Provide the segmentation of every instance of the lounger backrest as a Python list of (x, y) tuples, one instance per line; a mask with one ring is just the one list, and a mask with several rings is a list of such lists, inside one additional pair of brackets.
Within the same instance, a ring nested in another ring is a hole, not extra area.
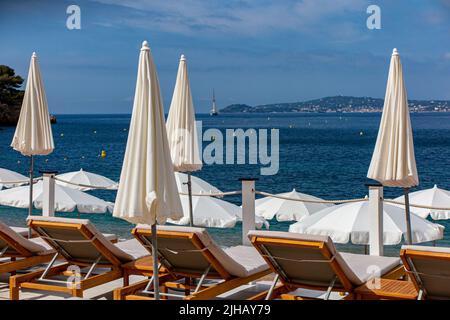
[(404, 265), (413, 282), (418, 290), (423, 290), (424, 297), (428, 299), (450, 299), (450, 248), (418, 246), (403, 246), (400, 255)]
[(122, 264), (134, 260), (131, 256), (121, 250), (104, 237), (95, 226), (90, 223), (89, 220), (81, 219), (73, 219), (50, 217), (37, 217), (33, 216), (28, 218), (28, 224), (34, 230), (50, 245), (70, 262), (77, 263), (85, 263), (89, 264), (93, 263), (99, 259), (98, 263), (102, 265), (111, 265), (118, 266)]
[[(202, 275), (210, 265), (208, 276), (210, 277), (214, 276), (225, 279), (229, 278), (233, 275), (245, 273), (244, 267), (227, 255), (213, 240), (204, 228), (185, 227), (173, 226), (157, 226), (157, 243), (160, 262), (170, 271), (181, 275)], [(151, 244), (152, 240), (151, 227), (147, 225), (138, 225), (132, 232), (137, 239), (151, 252)]]
[(38, 254), (46, 251), (46, 248), (43, 247), (25, 238), (21, 235), (14, 231), (12, 228), (1, 222), (0, 223), (0, 252), (6, 249), (2, 256), (7, 256), (26, 257)]
[(347, 267), (345, 263), (335, 248), (332, 241), (328, 237), (296, 234), (284, 232), (266, 231), (249, 231), (249, 237), (252, 243), (275, 272), (279, 274), (282, 281), (287, 284), (309, 287), (327, 288), (334, 281), (333, 288), (343, 288), (348, 290), (352, 289), (352, 285), (347, 276), (343, 267)]

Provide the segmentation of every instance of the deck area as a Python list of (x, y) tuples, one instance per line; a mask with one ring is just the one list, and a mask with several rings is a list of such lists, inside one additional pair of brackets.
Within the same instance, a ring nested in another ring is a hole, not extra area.
[[(269, 289), (271, 282), (268, 277), (256, 282), (238, 288), (218, 297), (218, 299), (231, 300), (244, 300), (258, 293)], [(113, 300), (113, 290), (122, 286), (122, 278), (108, 283), (85, 291), (84, 299), (97, 300)], [(51, 292), (26, 290), (22, 290), (20, 296), (20, 300), (57, 300), (70, 299), (70, 295)], [(0, 300), (9, 300), (9, 289), (6, 277), (0, 277)], [(307, 296), (319, 298), (323, 296), (324, 292), (301, 289), (296, 291), (304, 296)], [(130, 276), (130, 283), (134, 283), (144, 279), (142, 276)], [(331, 296), (331, 300), (337, 300), (343, 298), (334, 292)]]

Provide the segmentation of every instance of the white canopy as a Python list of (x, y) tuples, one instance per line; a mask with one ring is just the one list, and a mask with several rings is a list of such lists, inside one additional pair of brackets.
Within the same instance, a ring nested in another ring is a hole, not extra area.
[[(108, 211), (112, 212), (113, 204), (80, 191), (64, 187), (59, 185), (55, 185), (55, 211), (60, 212), (72, 212), (76, 210), (80, 213), (105, 213)], [(29, 186), (23, 186), (1, 191), (0, 192), (0, 204), (2, 205), (20, 208), (28, 208), (29, 204)], [(33, 188), (33, 204), (38, 209), (42, 209), (44, 200), (43, 181), (38, 181)]]
[(394, 49), (392, 54), (388, 79), (384, 104), (382, 116), (375, 147), (367, 176), (369, 178), (378, 181), (384, 186), (401, 187), (408, 187), (417, 186), (419, 183), (414, 152), (413, 137), (410, 119), (406, 90), (404, 82), (401, 62), (397, 49)]
[[(343, 204), (324, 209), (290, 226), (289, 232), (303, 233), (317, 235), (328, 235), (335, 243), (347, 243), (350, 241), (354, 244), (365, 245), (369, 245), (369, 205), (368, 201), (360, 201), (358, 202)], [(406, 223), (404, 217), (405, 211), (399, 207), (384, 203), (383, 208), (383, 241), (385, 245), (396, 245), (400, 243), (402, 239), (402, 235), (406, 237)], [(440, 225), (432, 223), (415, 215), (411, 215), (412, 231), (412, 239), (413, 243), (418, 243), (442, 239), (443, 235), (444, 227)]]
[(184, 172), (188, 172), (200, 170), (202, 166), (200, 155), (195, 118), (195, 113), (188, 75), (187, 64), (184, 54), (182, 55), (180, 61), (175, 87), (166, 125), (172, 160), (175, 171)]
[[(79, 171), (75, 171), (61, 174), (55, 177), (71, 183), (67, 183), (62, 181), (55, 181), (59, 184), (63, 186), (82, 191), (86, 191), (96, 189), (94, 188), (84, 187), (88, 185), (107, 189), (116, 190), (118, 187), (118, 183), (110, 179), (103, 176), (80, 169)], [(84, 185), (79, 187), (77, 184)]]
[[(198, 227), (230, 228), (234, 227), (237, 221), (242, 221), (242, 209), (238, 206), (234, 204), (214, 197), (206, 196), (193, 196), (192, 198), (194, 217), (194, 225)], [(189, 225), (190, 222), (189, 217), (189, 198), (185, 195), (181, 195), (180, 197), (183, 209), (184, 216), (180, 221), (167, 220), (171, 223), (182, 225)], [(257, 216), (256, 223), (257, 228), (261, 228), (264, 224), (268, 229), (268, 223), (263, 219)]]
[(43, 82), (41, 76), (36, 54), (33, 52), (30, 63), (29, 72), (19, 119), (16, 128), (11, 145), (14, 150), (21, 152), (24, 156), (41, 155), (46, 155), (50, 153), (54, 150), (54, 145), (49, 113)]
[[(334, 204), (327, 204), (304, 202), (283, 199), (272, 197), (265, 197), (255, 201), (255, 207), (256, 215), (269, 220), (276, 216), (278, 221), (299, 221), (303, 218), (328, 207), (332, 206)], [(299, 193), (294, 189), (290, 192), (278, 194), (277, 196), (286, 197), (294, 199), (310, 200), (317, 201), (322, 199), (307, 194)]]
[[(194, 225), (198, 227), (232, 228), (235, 226), (237, 219), (236, 215), (240, 209), (239, 207), (226, 201), (207, 196), (193, 196), (192, 201), (194, 216)], [(184, 214), (184, 217), (178, 221), (168, 220), (172, 223), (182, 225), (189, 225), (189, 198), (185, 194), (180, 196)]]
[[(191, 176), (191, 185), (193, 194), (208, 193), (221, 193), (221, 191), (217, 188), (206, 181), (202, 179), (195, 176)], [(188, 178), (187, 174), (179, 172), (175, 172), (175, 176), (178, 189), (178, 191), (184, 193), (188, 194), (188, 189), (187, 184)]]
[[(3, 186), (9, 188), (19, 186), (24, 184), (27, 183), (27, 182), (29, 178), (25, 176), (14, 171), (8, 170), (9, 169), (0, 168), (0, 190), (1, 190)], [(5, 182), (18, 182), (20, 183), (6, 184), (2, 183)]]
[[(432, 209), (418, 208), (411, 205), (415, 205), (414, 204), (433, 207), (440, 208), (450, 208), (450, 191), (438, 188), (436, 184), (434, 187), (429, 189), (417, 191), (409, 194), (411, 208), (411, 212), (423, 218), (427, 218), (429, 214), (434, 220), (439, 220), (450, 219), (450, 210), (438, 210)], [(404, 195), (395, 199), (395, 201), (404, 202)], [(399, 206), (404, 207), (403, 204)]]
[(134, 223), (145, 223), (153, 225), (157, 222), (163, 224), (168, 217), (177, 220), (183, 217), (183, 213), (174, 174), (167, 137), (162, 101), (158, 79), (148, 43), (144, 40), (140, 53), (137, 79), (133, 109), (128, 138), (113, 215)]

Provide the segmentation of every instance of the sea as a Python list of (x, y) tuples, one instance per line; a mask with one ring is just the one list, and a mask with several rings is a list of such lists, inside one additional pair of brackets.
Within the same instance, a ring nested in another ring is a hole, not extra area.
[[(223, 132), (227, 129), (279, 129), (279, 172), (274, 175), (261, 175), (261, 164), (218, 164), (204, 165), (202, 169), (194, 174), (216, 186), (223, 191), (241, 190), (240, 178), (257, 177), (256, 190), (274, 193), (288, 192), (294, 188), (298, 191), (327, 199), (348, 199), (365, 197), (368, 193), (366, 176), (377, 135), (381, 113), (291, 113), (285, 114), (273, 113), (268, 114), (222, 114), (213, 117), (205, 114), (197, 114), (197, 120), (202, 122), (203, 131), (214, 128)], [(114, 180), (119, 179), (128, 133), (131, 115), (57, 115), (58, 123), (52, 126), (55, 144), (55, 151), (47, 156), (36, 156), (35, 170), (54, 170), (62, 173), (82, 169), (104, 175)], [(411, 113), (411, 119), (413, 128), (416, 159), (420, 182), (419, 186), (411, 191), (430, 188), (436, 184), (441, 188), (450, 190), (450, 113)], [(2, 127), (0, 131), (0, 166), (27, 175), (30, 159), (11, 149), (10, 144), (15, 127)], [(130, 230), (134, 226), (123, 220), (114, 218), (109, 214), (82, 214), (74, 213), (57, 213), (58, 216), (90, 219), (102, 232), (116, 234), (123, 238), (131, 238)], [(218, 243), (225, 246), (241, 244), (241, 223), (234, 228), (228, 229), (209, 228), (209, 231)], [(0, 206), (0, 220), (10, 225), (26, 226), (27, 210)], [(429, 245), (450, 246), (450, 221), (436, 221), (446, 227), (445, 238)], [(108, 201), (115, 201), (116, 191), (90, 191), (90, 193)], [(291, 223), (271, 220), (269, 229), (287, 231)], [(364, 247), (350, 244), (338, 245), (339, 250), (363, 253)], [(385, 188), (385, 198), (393, 198), (403, 194), (400, 188)], [(385, 248), (387, 255), (398, 255), (399, 245)], [(241, 205), (241, 196), (229, 196), (225, 200)], [(106, 150), (106, 158), (100, 156), (102, 150)], [(203, 147), (211, 143), (204, 142)], [(38, 209), (33, 214), (40, 214)]]

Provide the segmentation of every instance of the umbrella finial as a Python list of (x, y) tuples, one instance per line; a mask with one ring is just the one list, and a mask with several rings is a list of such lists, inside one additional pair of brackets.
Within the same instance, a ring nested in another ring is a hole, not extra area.
[(32, 54), (32, 58), (36, 58), (37, 56), (36, 52), (33, 52)]
[(392, 55), (399, 55), (397, 48), (394, 48), (393, 51)]
[(438, 188), (437, 185), (438, 184), (434, 184), (434, 189), (437, 189)]
[(183, 54), (182, 53), (180, 60), (182, 61), (186, 61), (185, 55)]
[(150, 50), (148, 43), (147, 39), (146, 41), (145, 39), (142, 43), (142, 46), (141, 51), (146, 50)]

